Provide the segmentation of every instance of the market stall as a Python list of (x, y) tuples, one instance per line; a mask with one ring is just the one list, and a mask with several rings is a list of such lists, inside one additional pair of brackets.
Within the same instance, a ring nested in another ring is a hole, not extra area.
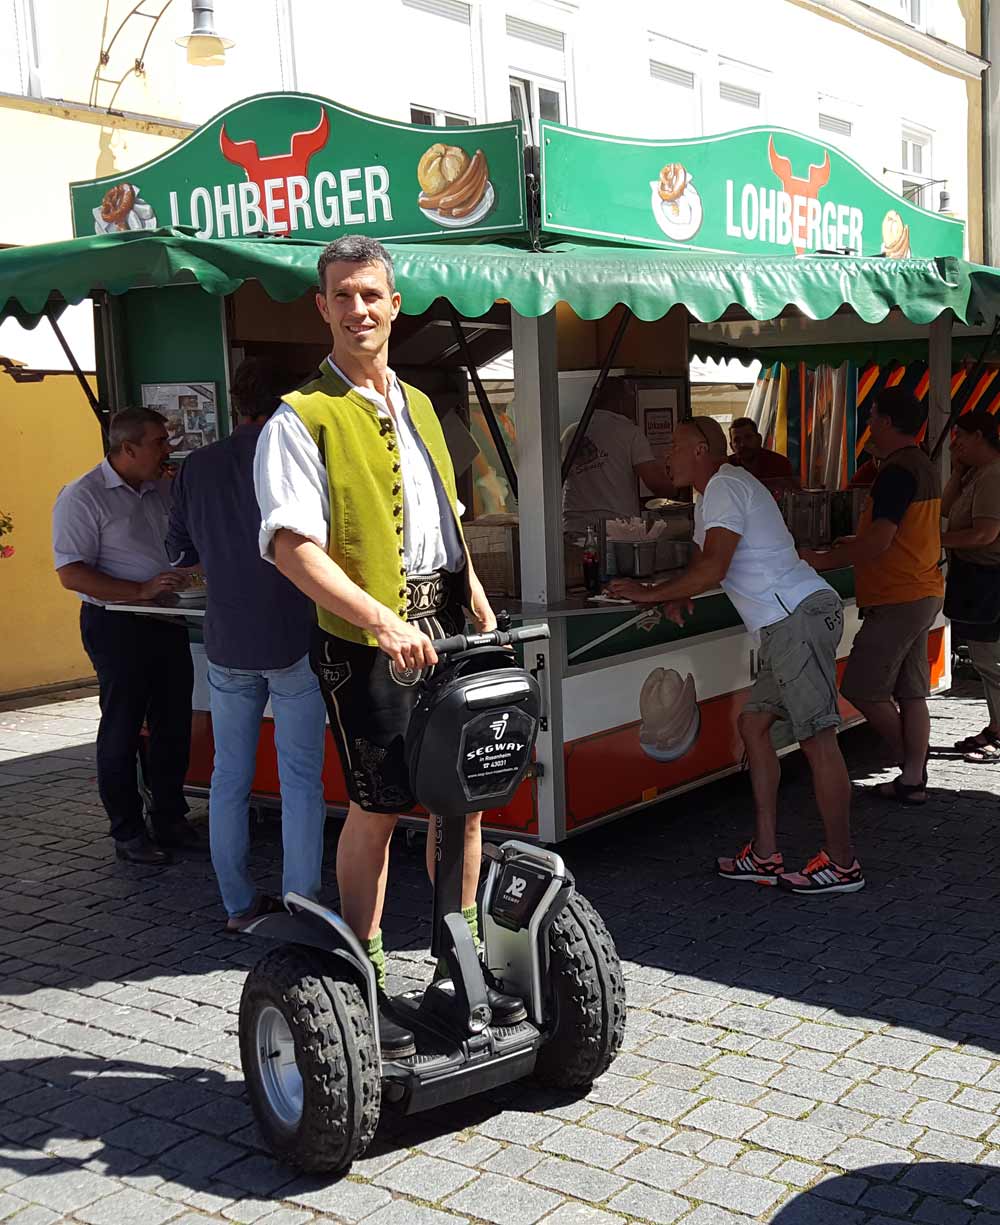
[[(275, 352), (304, 375), (324, 356), (329, 338), (311, 303), (321, 243), (344, 232), (370, 233), (392, 249), (404, 312), (394, 328), (391, 361), (466, 427), (471, 406), (484, 425), (517, 522), (472, 522), (476, 563), (515, 618), (548, 620), (553, 635), (525, 660), (542, 684), (544, 715), (533, 771), (506, 809), (488, 814), (487, 825), (552, 842), (740, 767), (736, 717), (755, 670), (755, 648), (723, 593), (707, 592), (682, 630), (652, 610), (595, 603), (580, 586), (579, 543), (563, 531), (561, 496), (567, 414), (585, 423), (603, 379), (616, 372), (630, 389), (636, 422), (661, 451), (687, 408), (687, 368), (692, 351), (756, 354), (767, 341), (785, 348), (920, 345), (927, 355), (930, 428), (936, 438), (949, 420), (952, 340), (988, 333), (1000, 301), (1000, 273), (963, 262), (961, 223), (924, 212), (888, 192), (843, 156), (795, 133), (756, 129), (699, 142), (626, 141), (544, 124), (540, 156), (526, 159), (519, 123), (441, 131), (371, 119), (309, 95), (269, 95), (232, 107), (156, 162), (121, 176), (73, 186), (76, 241), (0, 253), (0, 304), (24, 318), (92, 296), (99, 328), (101, 413), (139, 402), (165, 407), (180, 454), (226, 430), (229, 370), (244, 355)], [(191, 789), (208, 787), (213, 744), (197, 606), (190, 603), (169, 611), (189, 620), (196, 673)], [(501, 427), (475, 371), (509, 348), (514, 362), (513, 430)], [(266, 802), (279, 795), (271, 726), (264, 722), (254, 792)], [(934, 684), (948, 683), (947, 634), (942, 623), (930, 637)], [(831, 576), (848, 605), (843, 657), (857, 629), (850, 571)], [(343, 806), (346, 792), (331, 744), (324, 782), (330, 807)], [(476, 465), (466, 465), (464, 502), (475, 507)]]

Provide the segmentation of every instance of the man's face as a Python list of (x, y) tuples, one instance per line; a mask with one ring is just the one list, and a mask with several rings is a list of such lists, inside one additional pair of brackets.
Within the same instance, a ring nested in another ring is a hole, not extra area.
[(390, 291), (386, 271), (382, 263), (366, 264), (335, 262), (325, 269), (325, 290), (316, 296), (317, 307), (331, 329), (334, 356), (365, 361), (381, 353), (388, 344), (392, 323), (399, 312), (401, 299), (399, 293)]
[(869, 448), (875, 456), (880, 458), (885, 456), (884, 443), (887, 433), (892, 427), (891, 419), (880, 414), (877, 405), (873, 405), (869, 420), (869, 431), (870, 437)]
[(147, 423), (144, 430), (142, 441), (138, 443), (123, 442), (122, 450), (128, 458), (130, 469), (136, 478), (145, 481), (158, 479), (163, 473), (165, 465), (170, 453), (167, 429), (162, 423), (153, 424)]
[(708, 445), (704, 437), (696, 427), (686, 423), (678, 426), (674, 431), (669, 463), (670, 476), (676, 486), (687, 486), (692, 484), (699, 455), (707, 453)]
[(762, 448), (762, 440), (758, 432), (750, 425), (740, 425), (732, 428), (730, 432), (730, 442), (736, 456), (742, 460), (752, 460)]

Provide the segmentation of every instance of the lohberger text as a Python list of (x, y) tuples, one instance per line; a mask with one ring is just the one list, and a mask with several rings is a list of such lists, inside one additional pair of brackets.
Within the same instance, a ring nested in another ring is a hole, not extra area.
[(737, 187), (733, 180), (726, 180), (726, 236), (773, 244), (778, 247), (794, 246), (798, 250), (848, 250), (861, 255), (864, 213), (857, 207), (807, 197), (757, 185), (745, 184), (739, 196), (738, 209), (736, 197)]

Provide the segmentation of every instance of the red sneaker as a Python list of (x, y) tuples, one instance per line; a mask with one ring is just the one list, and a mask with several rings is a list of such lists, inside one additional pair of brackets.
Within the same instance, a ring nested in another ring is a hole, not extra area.
[(822, 849), (805, 866), (801, 872), (784, 874), (778, 884), (782, 889), (799, 894), (840, 893), (856, 892), (864, 888), (866, 882), (857, 858), (849, 867), (844, 868), (834, 863)]
[(779, 879), (784, 873), (783, 857), (780, 852), (767, 859), (760, 859), (754, 851), (750, 841), (735, 858), (720, 858), (716, 860), (717, 874), (725, 878), (747, 880), (759, 884), (773, 886), (777, 884)]

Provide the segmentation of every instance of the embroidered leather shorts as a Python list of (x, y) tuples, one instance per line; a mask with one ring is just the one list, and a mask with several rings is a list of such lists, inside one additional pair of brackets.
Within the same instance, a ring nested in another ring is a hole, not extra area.
[[(413, 669), (402, 673), (382, 650), (336, 637), (316, 626), (309, 655), (327, 706), (331, 731), (339, 755), (349, 797), (364, 810), (375, 813), (405, 813), (416, 806), (404, 760), (405, 738), (423, 670)], [(444, 572), (407, 578), (407, 619), (433, 639), (449, 636), (463, 631), (464, 575)]]

